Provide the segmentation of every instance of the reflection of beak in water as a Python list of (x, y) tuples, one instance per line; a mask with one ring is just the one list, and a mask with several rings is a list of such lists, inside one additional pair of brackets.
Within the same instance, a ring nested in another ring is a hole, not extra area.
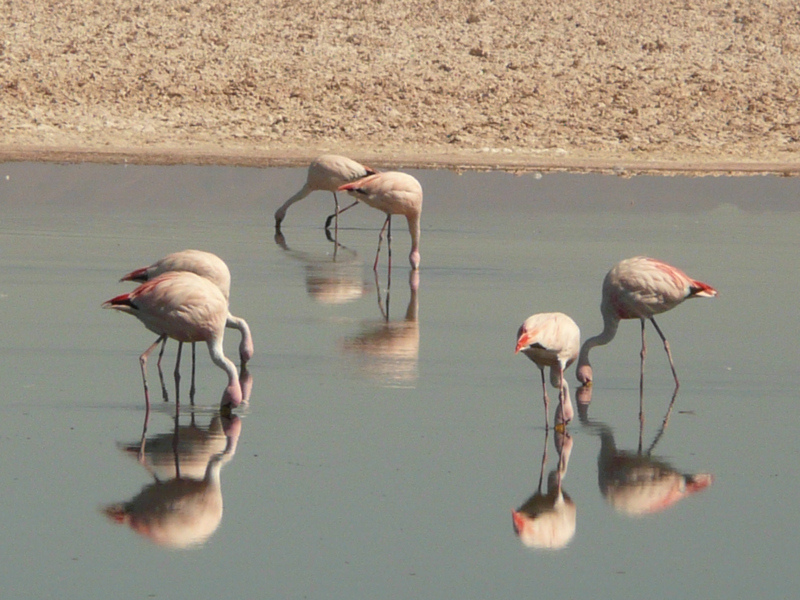
[(557, 468), (549, 474), (547, 494), (542, 494), (542, 482), (547, 459), (547, 444), (549, 432), (545, 432), (545, 442), (537, 491), (517, 510), (512, 512), (514, 529), (520, 540), (526, 547), (541, 549), (561, 549), (567, 546), (574, 536), (576, 529), (576, 519), (577, 513), (575, 503), (563, 490), (562, 483), (566, 474), (573, 443), (571, 436), (565, 432), (557, 432), (555, 442), (559, 458)]
[[(357, 359), (360, 368), (363, 372), (387, 386), (394, 387), (410, 386), (416, 382), (420, 339), (418, 318), (419, 306), (419, 271), (411, 271), (409, 276), (410, 298), (405, 316), (402, 321), (390, 321), (388, 311), (384, 311), (376, 274), (376, 286), (378, 290), (378, 303), (383, 317), (381, 321), (367, 320), (362, 322), (362, 334), (347, 338), (342, 342), (343, 349)], [(387, 307), (390, 293), (387, 289)]]
[(177, 420), (173, 433), (150, 437), (143, 452), (136, 445), (120, 445), (124, 451), (135, 457), (141, 455), (140, 463), (154, 476), (155, 482), (145, 486), (132, 500), (105, 506), (103, 511), (113, 522), (130, 526), (134, 531), (158, 545), (174, 548), (197, 547), (206, 541), (216, 530), (221, 522), (223, 506), (220, 478), (220, 468), (234, 456), (241, 431), (241, 420), (237, 417), (223, 418), (216, 414), (207, 430), (199, 429), (194, 422), (194, 414), (190, 426), (177, 427)]
[(334, 241), (330, 236), (330, 232), (326, 230), (327, 239), (334, 244), (334, 251), (333, 255), (327, 253), (316, 255), (310, 253), (293, 250), (288, 247), (284, 236), (279, 230), (275, 235), (276, 244), (294, 258), (299, 260), (305, 264), (307, 292), (312, 299), (323, 304), (341, 304), (353, 301), (362, 297), (367, 289), (362, 278), (362, 264), (356, 252)]
[(660, 430), (647, 450), (642, 451), (641, 432), (637, 451), (626, 451), (617, 449), (612, 428), (602, 423), (590, 422), (586, 413), (579, 412), (583, 424), (599, 433), (601, 440), (601, 448), (598, 460), (598, 485), (603, 496), (616, 511), (629, 516), (636, 517), (663, 511), (683, 499), (710, 486), (714, 480), (712, 474), (684, 474), (679, 472), (666, 461), (650, 455), (665, 431), (676, 396), (674, 394), (667, 413)]

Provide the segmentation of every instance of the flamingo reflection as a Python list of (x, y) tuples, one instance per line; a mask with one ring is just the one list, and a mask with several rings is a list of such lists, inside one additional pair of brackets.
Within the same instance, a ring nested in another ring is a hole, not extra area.
[(333, 243), (333, 255), (326, 253), (315, 254), (290, 248), (282, 232), (276, 231), (274, 238), (276, 244), (284, 250), (287, 254), (304, 263), (306, 274), (306, 288), (309, 295), (313, 300), (322, 304), (343, 304), (362, 298), (367, 288), (362, 279), (362, 264), (356, 252), (338, 243), (330, 236), (330, 232), (326, 230), (326, 238)]
[(148, 437), (146, 445), (120, 445), (121, 449), (138, 460), (154, 477), (155, 482), (147, 485), (131, 500), (107, 505), (102, 510), (112, 522), (128, 525), (133, 531), (158, 545), (178, 549), (197, 547), (209, 539), (219, 526), (224, 511), (219, 470), (235, 455), (242, 425), (238, 416), (223, 417), (218, 413), (214, 415), (207, 429), (197, 427), (193, 412), (189, 426), (179, 426), (177, 413), (173, 433)]
[(562, 487), (563, 480), (566, 474), (573, 443), (572, 437), (565, 431), (556, 431), (554, 442), (558, 455), (558, 462), (556, 468), (548, 474), (547, 494), (542, 492), (543, 477), (547, 460), (547, 446), (549, 431), (546, 431), (543, 453), (537, 491), (524, 503), (516, 511), (512, 511), (514, 529), (520, 540), (526, 547), (541, 549), (561, 549), (567, 546), (574, 536), (576, 529), (576, 505)]
[(666, 430), (678, 390), (673, 395), (661, 426), (649, 447), (643, 451), (642, 432), (642, 422), (640, 422), (638, 449), (634, 451), (618, 450), (612, 429), (607, 424), (588, 420), (588, 399), (584, 397), (578, 411), (581, 423), (601, 437), (601, 449), (598, 458), (598, 482), (601, 493), (608, 503), (618, 512), (632, 517), (636, 517), (663, 511), (679, 501), (707, 488), (713, 483), (713, 476), (707, 473), (693, 474), (681, 473), (663, 458), (654, 457), (652, 453)]
[(412, 385), (416, 382), (418, 362), (420, 337), (418, 316), (419, 312), (419, 272), (414, 270), (409, 273), (410, 298), (404, 318), (399, 321), (391, 321), (389, 313), (390, 292), (387, 288), (385, 303), (382, 297), (377, 272), (375, 276), (379, 310), (382, 316), (381, 321), (367, 320), (362, 323), (362, 332), (355, 336), (346, 338), (342, 343), (342, 348), (357, 359), (362, 371), (387, 386), (403, 386)]

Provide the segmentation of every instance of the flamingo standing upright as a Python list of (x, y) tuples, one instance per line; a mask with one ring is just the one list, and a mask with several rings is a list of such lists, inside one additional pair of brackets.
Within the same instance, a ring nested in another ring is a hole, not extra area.
[(574, 412), (569, 394), (569, 387), (564, 378), (564, 372), (577, 358), (580, 345), (580, 331), (576, 323), (567, 315), (557, 312), (534, 314), (523, 322), (518, 331), (515, 353), (522, 352), (539, 367), (541, 373), (545, 415), (545, 427), (549, 429), (549, 400), (546, 388), (544, 369), (549, 366), (551, 385), (559, 389), (561, 423), (565, 424), (572, 420)]
[[(145, 282), (164, 273), (172, 271), (181, 271), (194, 273), (209, 280), (219, 288), (228, 303), (230, 294), (231, 276), (229, 268), (223, 260), (213, 253), (190, 249), (169, 254), (147, 267), (137, 269), (123, 276), (119, 281), (126, 281)], [(254, 353), (254, 349), (251, 332), (248, 324), (244, 319), (233, 315), (229, 312), (226, 321), (226, 327), (239, 330), (242, 336), (239, 348), (241, 364), (243, 368), (252, 357)], [(190, 391), (190, 396), (194, 396), (195, 350), (195, 344), (192, 343), (192, 387)], [(165, 338), (162, 343), (158, 361), (159, 367), (167, 340)], [(179, 342), (179, 358), (183, 342)], [(176, 366), (175, 377), (180, 377)]]
[(317, 157), (309, 166), (306, 181), (302, 188), (285, 202), (275, 213), (275, 227), (279, 228), (290, 206), (304, 198), (314, 191), (329, 191), (333, 193), (335, 204), (335, 213), (325, 222), (328, 229), (331, 218), (336, 218), (336, 231), (338, 235), (338, 215), (353, 206), (357, 202), (340, 211), (336, 193), (341, 185), (375, 173), (375, 171), (353, 160), (343, 156), (330, 154)]
[(663, 341), (677, 389), (679, 382), (668, 342), (654, 319), (654, 315), (668, 311), (687, 299), (697, 297), (715, 297), (718, 291), (709, 285), (691, 278), (678, 268), (653, 258), (638, 256), (621, 261), (610, 270), (603, 280), (601, 308), (605, 329), (599, 334), (585, 341), (580, 351), (577, 369), (577, 379), (585, 385), (590, 385), (593, 379), (592, 367), (589, 362), (589, 351), (596, 346), (608, 344), (615, 337), (620, 319), (641, 319), (642, 342), (640, 374), (640, 395), (643, 389), (643, 372), (646, 353), (645, 334), (645, 321), (649, 319)]
[(220, 289), (209, 280), (193, 273), (172, 271), (162, 274), (142, 284), (131, 292), (108, 300), (101, 306), (118, 310), (135, 316), (151, 331), (160, 337), (139, 357), (148, 412), (150, 405), (146, 373), (147, 358), (154, 348), (168, 336), (182, 342), (206, 342), (213, 362), (227, 373), (229, 380), (222, 399), (222, 405), (238, 406), (242, 400), (242, 392), (236, 367), (224, 354), (222, 345), (228, 313), (227, 301)]
[(366, 204), (384, 212), (387, 216), (379, 236), (379, 241), (373, 269), (377, 270), (379, 255), (384, 233), (386, 230), (389, 259), (389, 270), (391, 270), (391, 216), (395, 214), (406, 216), (412, 244), (409, 258), (412, 269), (419, 269), (420, 259), (419, 245), (420, 241), (420, 222), (423, 199), (422, 188), (418, 180), (409, 174), (398, 172), (381, 172), (340, 186), (338, 190), (347, 192)]

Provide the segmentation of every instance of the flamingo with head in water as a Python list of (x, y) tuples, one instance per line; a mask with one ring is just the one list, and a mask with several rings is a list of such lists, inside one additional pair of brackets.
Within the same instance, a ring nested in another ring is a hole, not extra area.
[(641, 320), (642, 341), (640, 375), (640, 393), (643, 387), (643, 371), (646, 352), (645, 337), (645, 321), (650, 320), (663, 341), (677, 389), (679, 382), (668, 342), (654, 319), (654, 315), (665, 312), (677, 306), (687, 299), (698, 297), (715, 297), (718, 291), (709, 285), (691, 278), (678, 268), (656, 259), (640, 256), (621, 261), (610, 270), (603, 281), (601, 310), (605, 327), (600, 334), (586, 340), (580, 351), (577, 369), (578, 381), (589, 386), (593, 379), (593, 372), (589, 360), (589, 351), (596, 346), (608, 344), (615, 336), (621, 319), (637, 319)]
[(556, 419), (564, 424), (572, 420), (574, 411), (569, 394), (569, 387), (564, 378), (564, 372), (577, 357), (580, 346), (580, 331), (576, 323), (567, 315), (557, 312), (535, 314), (525, 320), (518, 330), (515, 353), (522, 352), (539, 367), (541, 373), (545, 415), (545, 427), (549, 428), (549, 399), (547, 394), (544, 369), (549, 366), (551, 384), (559, 389), (560, 410)]
[(328, 228), (332, 218), (336, 218), (336, 229), (338, 233), (338, 215), (353, 206), (357, 202), (340, 211), (338, 199), (336, 193), (341, 185), (374, 173), (375, 171), (355, 161), (343, 156), (330, 154), (317, 157), (309, 166), (306, 181), (302, 188), (285, 202), (275, 213), (275, 227), (279, 228), (290, 206), (303, 199), (314, 191), (329, 191), (333, 193), (335, 204), (335, 213), (329, 217), (324, 228)]
[(420, 223), (423, 198), (422, 188), (418, 180), (409, 174), (398, 172), (382, 172), (339, 186), (338, 191), (345, 191), (367, 205), (382, 211), (387, 215), (386, 219), (379, 235), (378, 249), (376, 254), (373, 270), (377, 270), (379, 255), (384, 233), (386, 231), (389, 257), (389, 269), (391, 269), (391, 215), (401, 215), (406, 217), (411, 238), (411, 250), (409, 258), (412, 269), (417, 270), (420, 264)]
[[(231, 276), (229, 268), (223, 260), (213, 253), (190, 249), (169, 254), (147, 267), (137, 269), (123, 276), (119, 281), (128, 281), (145, 282), (166, 272), (175, 271), (191, 272), (207, 279), (216, 285), (224, 295), (225, 299), (229, 301), (231, 281)], [(244, 319), (233, 315), (229, 312), (226, 321), (226, 327), (239, 330), (242, 336), (239, 348), (240, 360), (243, 368), (254, 354), (254, 349), (251, 332), (248, 324)], [(192, 388), (189, 395), (194, 396), (195, 346), (193, 342), (192, 347)], [(159, 366), (166, 343), (165, 337), (159, 355)], [(179, 342), (179, 357), (183, 342)], [(175, 376), (179, 376), (176, 365)]]
[(221, 290), (207, 279), (190, 272), (166, 272), (144, 283), (131, 292), (111, 299), (103, 304), (103, 308), (110, 308), (133, 315), (159, 337), (140, 357), (140, 364), (144, 386), (146, 405), (149, 411), (150, 404), (146, 373), (147, 358), (154, 348), (168, 337), (184, 342), (206, 342), (213, 362), (227, 373), (229, 380), (222, 399), (222, 405), (238, 406), (242, 401), (242, 392), (236, 367), (223, 353), (224, 332), (228, 315), (228, 303)]

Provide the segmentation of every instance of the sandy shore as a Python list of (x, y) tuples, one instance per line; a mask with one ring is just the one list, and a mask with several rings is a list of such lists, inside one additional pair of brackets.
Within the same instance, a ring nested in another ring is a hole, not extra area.
[(595, 170), (621, 172), (799, 172), (800, 168), (800, 17), (795, 2), (716, 1), (594, 2), (588, 0), (404, 1), (143, 0), (124, 4), (113, 0), (46, 1), (33, 3), (11, 2), (0, 7), (0, 160), (90, 160), (106, 162), (295, 165), (323, 152), (343, 153), (377, 166)]

